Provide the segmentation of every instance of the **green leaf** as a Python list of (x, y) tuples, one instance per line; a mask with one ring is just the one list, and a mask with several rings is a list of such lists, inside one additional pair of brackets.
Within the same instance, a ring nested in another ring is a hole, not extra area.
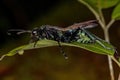
[(112, 7), (116, 5), (119, 1), (120, 0), (79, 0), (80, 2), (84, 2), (88, 4), (96, 11), (100, 10), (98, 9), (103, 9)]
[(116, 20), (120, 20), (120, 2), (115, 8), (113, 11), (112, 15), (112, 19)]
[[(103, 48), (100, 44), (96, 42), (97, 43), (93, 43), (85, 44), (77, 42), (67, 43), (61, 43), (61, 45), (68, 46), (78, 47), (81, 48), (94, 52), (99, 54), (110, 55), (114, 55), (115, 51), (113, 46), (107, 43), (108, 42), (101, 41), (101, 43), (110, 48), (112, 49), (107, 49)], [(19, 54), (21, 55), (25, 52), (23, 51), (34, 49), (32, 50), (39, 48), (37, 49), (41, 48), (54, 46), (58, 46), (58, 43), (56, 41), (48, 40), (40, 40), (40, 42), (39, 40), (34, 48), (33, 45), (34, 47), (34, 43), (29, 43), (31, 44), (21, 46), (16, 48), (12, 50), (6, 54), (3, 55), (0, 59), (1, 60), (6, 56), (12, 56), (18, 53)]]
[(99, 21), (99, 17), (103, 18), (101, 17), (102, 15), (102, 11), (101, 10), (105, 8), (109, 8), (115, 6), (118, 2), (120, 0), (77, 0), (80, 2), (86, 6), (87, 6), (90, 11), (91, 9), (91, 11)]
[(99, 8), (103, 9), (112, 7), (116, 5), (119, 1), (120, 0), (92, 0), (95, 4), (96, 2), (96, 6)]
[(99, 14), (99, 10), (97, 6), (97, 5), (94, 0), (77, 0), (89, 8), (95, 15), (98, 14)]
[[(112, 6), (118, 5), (116, 4), (120, 1), (118, 0), (77, 0), (89, 8), (96, 17), (97, 18), (99, 18), (101, 16), (101, 12), (103, 12), (100, 10), (107, 8), (114, 7)], [(118, 7), (118, 9), (119, 9), (119, 8)]]

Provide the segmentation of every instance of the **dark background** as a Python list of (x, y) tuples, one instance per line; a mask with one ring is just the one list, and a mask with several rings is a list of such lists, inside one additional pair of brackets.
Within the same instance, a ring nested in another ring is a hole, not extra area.
[[(64, 58), (60, 52), (59, 48), (57, 47), (42, 48), (37, 50), (32, 50), (26, 51), (24, 55), (21, 56), (17, 55), (11, 57), (7, 57), (0, 62), (0, 80), (110, 80), (108, 65), (107, 60), (107, 56), (93, 53), (79, 48), (72, 47), (68, 47), (64, 46), (65, 50), (69, 57), (69, 61), (67, 63)], [(29, 34), (14, 35), (8, 36), (6, 32), (10, 29), (20, 29), (31, 30), (36, 27), (47, 24), (62, 27), (66, 27), (73, 24), (73, 23), (96, 19), (95, 18), (94, 15), (83, 5), (76, 0), (0, 0), (0, 55), (4, 54), (16, 47), (29, 43), (30, 38)], [(112, 44), (117, 47), (118, 52), (120, 52), (120, 46), (119, 48), (120, 42), (120, 24), (118, 20), (110, 29), (110, 39)], [(88, 30), (90, 31), (103, 39), (104, 39), (103, 32), (99, 25), (98, 27)], [(107, 21), (109, 21), (110, 17), (113, 7), (106, 10), (103, 10), (106, 20)], [(115, 73), (115, 77), (117, 78), (119, 69), (118, 68), (114, 62)]]

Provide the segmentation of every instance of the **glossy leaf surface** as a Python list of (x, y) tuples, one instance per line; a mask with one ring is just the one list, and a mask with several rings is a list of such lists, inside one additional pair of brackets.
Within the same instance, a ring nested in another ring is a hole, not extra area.
[[(91, 51), (98, 54), (111, 55), (112, 55), (116, 52), (115, 51), (112, 45), (108, 44), (107, 42), (101, 41), (101, 43), (110, 48), (112, 49), (107, 49), (103, 47), (99, 44), (97, 42), (93, 43), (85, 44), (77, 42), (67, 43), (61, 43), (63, 47), (64, 46), (70, 46), (77, 47), (87, 50)], [(1, 60), (6, 56), (12, 56), (18, 53), (20, 55), (21, 55), (25, 52), (23, 51), (34, 49), (32, 50), (36, 49), (48, 47), (54, 46), (58, 46), (58, 43), (56, 41), (48, 40), (40, 40), (40, 42), (39, 40), (34, 48), (33, 45), (34, 47), (34, 43), (32, 43), (25, 45), (20, 46), (10, 51), (6, 54), (3, 55), (0, 60)]]

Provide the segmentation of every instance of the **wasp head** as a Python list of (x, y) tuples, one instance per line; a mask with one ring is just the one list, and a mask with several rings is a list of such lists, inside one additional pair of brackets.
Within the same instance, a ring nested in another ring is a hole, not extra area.
[(36, 28), (32, 30), (31, 35), (34, 36), (38, 36), (39, 34), (39, 30), (40, 29)]
[(45, 26), (41, 26), (39, 29), (38, 27), (33, 29), (31, 33), (31, 37), (33, 41), (34, 39), (34, 41), (46, 38), (46, 27)]

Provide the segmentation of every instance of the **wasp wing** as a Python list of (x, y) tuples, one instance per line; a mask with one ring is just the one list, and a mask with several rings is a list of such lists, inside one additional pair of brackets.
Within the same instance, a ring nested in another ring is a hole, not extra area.
[(80, 28), (84, 28), (84, 29), (88, 28), (92, 28), (97, 26), (98, 25), (98, 21), (96, 20), (92, 20), (88, 21), (79, 23), (76, 23), (72, 25), (67, 27), (68, 28), (64, 28), (64, 31), (77, 29)]

